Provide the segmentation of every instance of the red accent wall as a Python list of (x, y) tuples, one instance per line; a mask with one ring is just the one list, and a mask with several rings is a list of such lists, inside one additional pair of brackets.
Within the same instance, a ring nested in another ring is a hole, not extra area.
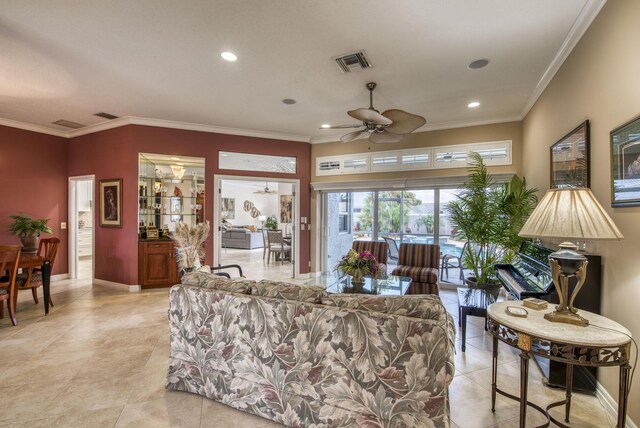
[(8, 226), (11, 221), (7, 216), (17, 214), (26, 214), (34, 218), (50, 218), (49, 226), (53, 229), (52, 235), (42, 235), (43, 237), (52, 236), (59, 237), (61, 242), (53, 269), (53, 274), (68, 273), (68, 261), (67, 230), (60, 230), (60, 222), (67, 222), (68, 201), (67, 146), (68, 139), (4, 126), (0, 126), (0, 170), (3, 176), (0, 209), (0, 243), (19, 244), (21, 240), (8, 231)]
[[(138, 153), (142, 152), (172, 155), (201, 157), (205, 158), (205, 191), (206, 195), (205, 218), (213, 224), (213, 179), (215, 174), (254, 176), (273, 178), (295, 178), (300, 180), (300, 215), (310, 217), (310, 178), (311, 146), (305, 143), (277, 140), (135, 125), (122, 127), (74, 138), (69, 141), (68, 152), (69, 177), (94, 174), (96, 179), (96, 195), (98, 195), (98, 183), (100, 179), (123, 178), (123, 229), (99, 228), (96, 209), (95, 227), (96, 263), (95, 270), (96, 278), (126, 284), (137, 284), (137, 243)], [(218, 151), (294, 156), (297, 158), (298, 174), (257, 173), (218, 169)], [(309, 231), (300, 231), (300, 268), (302, 273), (307, 273), (310, 254)], [(207, 244), (207, 263), (214, 263), (212, 239)]]

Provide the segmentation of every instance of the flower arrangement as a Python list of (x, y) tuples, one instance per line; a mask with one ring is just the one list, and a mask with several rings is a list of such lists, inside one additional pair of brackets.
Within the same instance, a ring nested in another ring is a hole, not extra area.
[(210, 233), (210, 225), (208, 221), (207, 222), (198, 224), (196, 226), (192, 226), (184, 222), (177, 222), (175, 231), (172, 237), (178, 248), (178, 264), (180, 269), (184, 271), (189, 271), (201, 266), (200, 260), (204, 258), (205, 254), (204, 244)]
[(352, 249), (340, 260), (335, 269), (342, 272), (345, 274), (353, 276), (353, 282), (362, 282), (362, 278), (365, 276), (378, 277), (382, 272), (382, 271), (376, 258), (372, 253), (366, 251), (358, 253), (358, 252)]

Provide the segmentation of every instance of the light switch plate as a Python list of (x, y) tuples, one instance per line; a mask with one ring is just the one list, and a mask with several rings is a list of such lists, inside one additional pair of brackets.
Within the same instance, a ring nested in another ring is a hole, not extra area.
[(60, 226), (62, 230), (67, 229), (67, 223), (65, 222), (61, 222)]
[(307, 217), (301, 217), (300, 221), (302, 224), (306, 224), (307, 222)]

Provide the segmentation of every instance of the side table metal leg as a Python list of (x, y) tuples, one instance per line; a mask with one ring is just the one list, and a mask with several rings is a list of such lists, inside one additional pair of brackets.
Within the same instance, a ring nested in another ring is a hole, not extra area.
[(566, 393), (565, 416), (565, 422), (569, 423), (571, 403), (572, 392), (573, 374), (574, 368), (572, 364), (566, 364)]
[(466, 333), (467, 317), (468, 313), (464, 308), (460, 311), (462, 312), (461, 317), (462, 326), (461, 327), (462, 337), (462, 341), (461, 346), (462, 352), (465, 352), (466, 348)]
[(527, 399), (528, 383), (529, 356), (528, 352), (522, 350), (520, 354), (521, 365), (520, 384), (520, 422), (519, 424), (520, 428), (526, 428)]
[(497, 391), (497, 376), (498, 354), (498, 348), (499, 342), (497, 336), (493, 336), (493, 347), (492, 352), (493, 356), (492, 361), (492, 404), (491, 411), (495, 413), (495, 406)]
[(627, 406), (628, 394), (628, 388), (629, 374), (631, 367), (628, 363), (621, 366), (620, 367), (619, 387), (618, 406), (618, 413), (617, 428), (624, 428), (626, 421)]

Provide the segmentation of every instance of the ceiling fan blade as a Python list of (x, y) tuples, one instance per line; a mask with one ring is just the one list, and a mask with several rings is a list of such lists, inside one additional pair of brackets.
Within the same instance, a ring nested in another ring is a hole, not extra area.
[(318, 129), (337, 129), (356, 128), (364, 126), (361, 124), (355, 124), (353, 125), (339, 125), (327, 127), (322, 127)]
[(393, 123), (384, 130), (394, 134), (409, 134), (422, 126), (426, 123), (426, 119), (422, 116), (416, 115), (397, 109), (391, 109), (382, 113), (382, 115), (391, 120)]
[(395, 134), (384, 132), (375, 132), (371, 133), (369, 139), (371, 143), (379, 144), (386, 143), (395, 143), (399, 142), (404, 139), (405, 135), (401, 134)]
[(370, 122), (379, 125), (392, 125), (392, 120), (388, 118), (373, 110), (366, 108), (359, 108), (361, 109), (352, 110), (347, 112), (348, 115), (363, 122)]
[(353, 141), (362, 135), (366, 133), (366, 129), (365, 131), (359, 131), (356, 131), (343, 135), (340, 139), (341, 142), (346, 143)]

